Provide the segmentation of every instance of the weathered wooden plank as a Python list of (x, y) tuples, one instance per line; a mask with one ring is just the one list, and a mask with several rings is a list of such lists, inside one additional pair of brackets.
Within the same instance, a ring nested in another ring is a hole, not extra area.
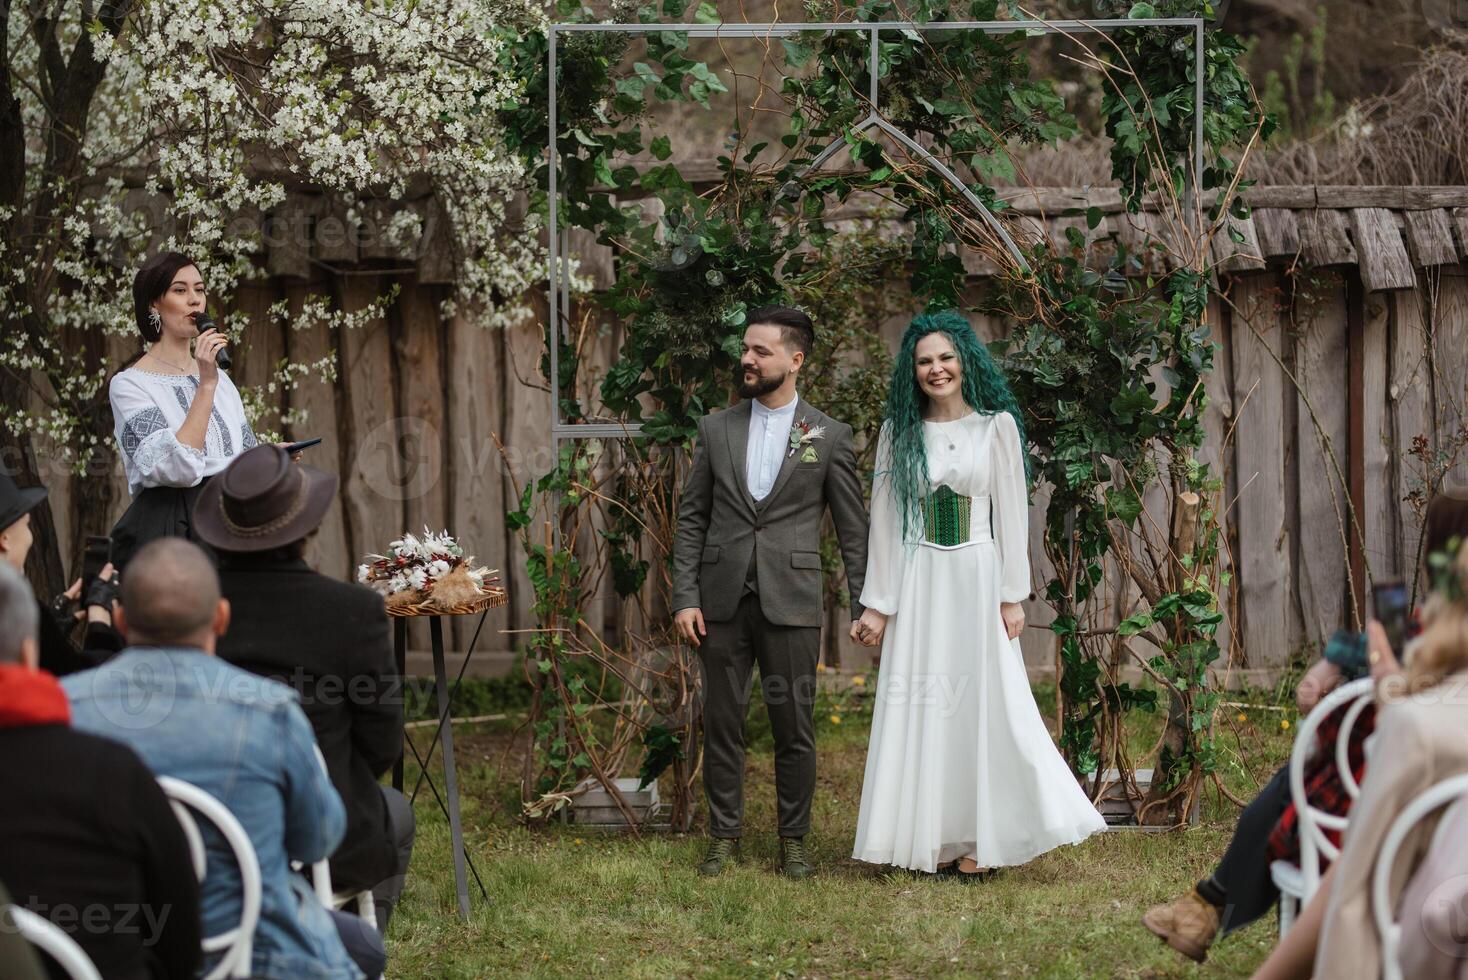
[(319, 261), (334, 266), (355, 264), (359, 259), (359, 245), (361, 238), (361, 228), (355, 217), (348, 215), (348, 208), (339, 200), (323, 201), (321, 215), (315, 224), (313, 237), (316, 257)]
[(1239, 272), (1265, 269), (1265, 263), (1261, 255), (1261, 249), (1255, 225), (1251, 218), (1239, 219), (1227, 217), (1218, 228), (1211, 241), (1212, 255), (1220, 270), (1226, 272)]
[(256, 392), (266, 403), (266, 411), (256, 422), (255, 430), (278, 430), (282, 392), (270, 388), (275, 382), (276, 367), (286, 352), (285, 329), (283, 324), (270, 315), (270, 307), (280, 297), (275, 282), (267, 280), (243, 283), (236, 289), (232, 305), (233, 311), (244, 318), (232, 347), (235, 366), (230, 375), (239, 388)]
[(1458, 257), (1452, 233), (1452, 220), (1449, 212), (1442, 209), (1407, 211), (1403, 213), (1407, 240), (1414, 264), (1418, 270), (1425, 267), (1456, 264)]
[(1317, 207), (1322, 208), (1371, 208), (1400, 209), (1404, 203), (1402, 187), (1385, 185), (1316, 185)]
[(317, 195), (290, 193), (282, 204), (273, 211), (266, 222), (264, 240), (267, 257), (267, 269), (271, 275), (290, 279), (305, 280), (312, 276), (312, 266), (310, 253), (311, 224), (321, 200)]
[(401, 289), (391, 313), (393, 348), (397, 358), (398, 398), (398, 438), (405, 451), (414, 455), (404, 462), (413, 469), (404, 471), (402, 487), (406, 526), (416, 533), (425, 525), (434, 530), (447, 528), (444, 470), (445, 400), (451, 390), (446, 388), (441, 346), (442, 325), (437, 300), (430, 289), (400, 282)]
[[(1433, 327), (1434, 343), (1430, 349), (1434, 367), (1434, 398), (1439, 451), (1462, 444), (1454, 437), (1468, 426), (1468, 358), (1464, 352), (1468, 350), (1468, 281), (1462, 277), (1463, 266), (1444, 268), (1439, 282)], [(1468, 452), (1461, 448), (1456, 452), (1459, 462), (1447, 473), (1450, 480), (1461, 486), (1468, 482)]]
[(1427, 490), (1427, 474), (1422, 460), (1410, 451), (1419, 441), (1430, 453), (1436, 446), (1437, 437), (1432, 414), (1432, 368), (1428, 353), (1431, 341), (1426, 296), (1422, 287), (1413, 291), (1390, 293), (1390, 379), (1388, 391), (1392, 431), (1392, 482), (1395, 511), (1400, 521), (1396, 536), (1399, 543), (1398, 570), (1410, 581), (1416, 577), (1420, 561), (1419, 550), (1423, 527), (1421, 513), (1406, 501), (1416, 493), (1423, 504)]
[(417, 259), (418, 281), (424, 284), (454, 284), (457, 280), (458, 265), (451, 218), (437, 196), (433, 196), (418, 205), (423, 222), (422, 231), (418, 246)]
[(1393, 213), (1383, 208), (1356, 208), (1350, 212), (1354, 243), (1358, 254), (1361, 278), (1366, 290), (1373, 292), (1388, 289), (1406, 289), (1415, 287), (1416, 279)]
[(1425, 210), (1463, 206), (1468, 206), (1468, 186), (1405, 186), (1401, 187), (1402, 207), (1408, 210)]
[(1123, 207), (1119, 188), (1100, 187), (1096, 188), (1030, 187), (997, 189), (999, 199), (1008, 203), (1010, 207), (1022, 213), (1056, 216), (1067, 210), (1078, 209), (1082, 212), (1091, 207), (1096, 207), (1107, 213), (1122, 211)]
[(1349, 238), (1346, 214), (1340, 211), (1323, 209), (1299, 212), (1297, 216), (1301, 243), (1301, 251), (1306, 261), (1311, 265), (1319, 268), (1355, 264), (1357, 260), (1357, 253)]
[(1396, 537), (1400, 506), (1392, 486), (1392, 458), (1395, 445), (1388, 394), (1390, 386), (1389, 341), (1390, 304), (1387, 295), (1365, 294), (1362, 320), (1364, 377), (1362, 409), (1363, 455), (1365, 482), (1363, 525), (1365, 562), (1368, 583), (1401, 575)]
[(1299, 226), (1295, 211), (1278, 208), (1262, 208), (1253, 211), (1252, 216), (1257, 233), (1261, 256), (1267, 260), (1280, 258), (1293, 259), (1299, 255), (1301, 247)]
[(1232, 563), (1230, 522), (1233, 518), (1229, 505), (1237, 489), (1231, 486), (1235, 465), (1230, 429), (1233, 415), (1232, 358), (1233, 338), (1221, 299), (1216, 293), (1209, 300), (1207, 320), (1213, 342), (1219, 347), (1214, 353), (1213, 370), (1204, 378), (1204, 390), (1207, 400), (1203, 414), (1205, 437), (1198, 456), (1223, 483), (1222, 493), (1207, 502), (1214, 510), (1221, 527), (1220, 571), (1230, 577), (1230, 584), (1215, 583), (1225, 617), (1215, 636), (1226, 658), (1236, 654), (1233, 590), (1237, 575)]
[[(339, 475), (343, 489), (348, 484), (354, 443), (354, 431), (350, 418), (341, 418), (338, 413), (339, 381), (329, 382), (312, 370), (284, 395), (284, 401), (300, 419), (282, 434), (288, 439), (323, 438), (322, 443), (310, 451), (309, 464)], [(300, 319), (303, 306), (314, 297), (311, 289), (302, 284), (286, 284), (284, 288), (292, 326), (285, 334), (286, 354), (292, 362), (314, 366), (325, 361), (339, 365), (336, 332), (318, 321), (306, 323)], [(307, 561), (318, 571), (331, 577), (346, 578), (352, 574), (361, 553), (353, 550), (347, 538), (343, 501), (345, 497), (340, 491), (327, 512), (316, 534), (307, 541)]]
[[(446, 409), (447, 464), (445, 472), (449, 527), (463, 546), (483, 564), (500, 570), (503, 580), (509, 580), (506, 570), (511, 563), (524, 564), (518, 548), (507, 550), (504, 516), (507, 487), (504, 466), (494, 440), (504, 429), (504, 331), (480, 326), (460, 315), (453, 318), (448, 325), (445, 364), (449, 392)], [(496, 613), (496, 619), (479, 641), (489, 650), (513, 646), (497, 632), (505, 621)], [(471, 635), (466, 623), (456, 623), (456, 647), (464, 650)]]
[[(507, 330), (503, 385), (506, 423), (502, 435), (509, 459), (509, 472), (515, 486), (522, 488), (551, 469), (555, 461), (550, 438), (552, 414), (549, 392), (538, 388), (539, 378), (538, 366), (544, 346), (544, 324), (547, 313), (544, 294), (538, 293), (531, 297), (532, 314), (525, 321)], [(525, 567), (525, 554), (518, 535), (507, 531), (507, 582), (512, 592), (506, 624), (512, 629), (526, 629), (536, 625), (531, 610), (533, 594)], [(542, 541), (543, 527), (538, 522), (530, 529), (536, 542)]]
[(1283, 352), (1288, 327), (1279, 307), (1279, 288), (1272, 276), (1251, 276), (1234, 281), (1231, 287), (1232, 310), (1232, 406), (1241, 423), (1234, 429), (1238, 492), (1235, 506), (1237, 538), (1237, 588), (1241, 593), (1242, 622), (1236, 625), (1248, 664), (1258, 667), (1283, 665), (1290, 654), (1287, 634), (1292, 577), (1285, 509), (1285, 376), (1276, 358)]
[(1312, 185), (1265, 185), (1248, 188), (1243, 193), (1244, 198), (1251, 208), (1296, 209), (1314, 209), (1317, 205), (1316, 187)]
[[(367, 553), (381, 553), (388, 543), (406, 530), (402, 491), (413, 475), (404, 466), (417, 460), (406, 460), (395, 419), (393, 392), (394, 378), (389, 324), (384, 317), (374, 317), (362, 326), (340, 331), (337, 339), (341, 352), (342, 374), (339, 383), (346, 394), (342, 404), (349, 420), (348, 466), (344, 469), (342, 493), (349, 547), (356, 560)], [(382, 286), (378, 276), (352, 276), (341, 280), (341, 307), (350, 313), (364, 310), (379, 296)]]
[(1336, 275), (1322, 276), (1311, 305), (1297, 305), (1296, 359), (1297, 405), (1298, 524), (1297, 529), (1298, 562), (1296, 568), (1301, 631), (1298, 642), (1319, 643), (1345, 624), (1347, 577), (1346, 535), (1349, 530), (1349, 496), (1344, 477), (1347, 471), (1347, 321), (1345, 284)]
[(1468, 207), (1454, 208), (1451, 212), (1459, 258), (1468, 259)]

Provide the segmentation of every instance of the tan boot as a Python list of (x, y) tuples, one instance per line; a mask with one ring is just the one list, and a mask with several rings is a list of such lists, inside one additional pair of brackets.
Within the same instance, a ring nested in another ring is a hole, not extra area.
[(1143, 925), (1174, 949), (1196, 962), (1203, 962), (1217, 934), (1220, 923), (1220, 911), (1194, 889), (1172, 902), (1152, 908), (1142, 917)]

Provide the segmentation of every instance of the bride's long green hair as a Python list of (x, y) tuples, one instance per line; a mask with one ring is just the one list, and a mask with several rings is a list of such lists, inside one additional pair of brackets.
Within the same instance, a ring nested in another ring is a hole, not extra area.
[(890, 470), (877, 472), (877, 479), (888, 478), (902, 523), (902, 541), (913, 540), (909, 532), (921, 527), (920, 502), (930, 492), (923, 426), (923, 412), (929, 400), (917, 383), (915, 347), (922, 338), (941, 332), (953, 345), (961, 365), (961, 396), (971, 408), (986, 415), (1006, 412), (1012, 416), (1019, 431), (1020, 448), (1028, 477), (1028, 457), (1025, 451), (1025, 428), (1020, 409), (1003, 375), (964, 316), (952, 309), (918, 315), (905, 331), (896, 356), (888, 396), (884, 424), (889, 428), (891, 453)]

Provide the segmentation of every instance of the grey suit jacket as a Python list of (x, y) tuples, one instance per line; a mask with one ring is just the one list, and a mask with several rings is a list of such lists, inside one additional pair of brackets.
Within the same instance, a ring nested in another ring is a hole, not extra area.
[(700, 607), (706, 621), (725, 621), (734, 618), (753, 555), (762, 612), (770, 624), (818, 628), (822, 623), (820, 524), (828, 506), (832, 513), (849, 584), (852, 618), (858, 618), (866, 560), (868, 520), (856, 467), (851, 428), (801, 401), (796, 409), (796, 421), (824, 427), (824, 436), (813, 442), (818, 460), (802, 463), (803, 450), (785, 456), (770, 494), (756, 503), (746, 484), (746, 459), (751, 403), (747, 401), (700, 419), (692, 466), (680, 501), (673, 556), (673, 609)]

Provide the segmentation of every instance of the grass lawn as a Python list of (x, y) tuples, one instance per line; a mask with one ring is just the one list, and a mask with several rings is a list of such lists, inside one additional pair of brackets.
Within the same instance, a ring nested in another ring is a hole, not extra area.
[[(751, 723), (743, 865), (716, 880), (701, 880), (694, 871), (706, 844), (701, 835), (616, 836), (560, 824), (529, 831), (518, 822), (517, 779), (522, 748), (508, 726), (455, 726), (466, 841), (490, 896), (483, 902), (471, 881), (475, 915), (465, 924), (456, 915), (447, 825), (425, 787), (418, 799), (419, 837), (404, 899), (388, 935), (391, 977), (460, 978), (506, 975), (747, 976), (935, 975), (1081, 977), (1247, 976), (1276, 941), (1274, 921), (1258, 922), (1222, 942), (1201, 969), (1160, 944), (1138, 922), (1144, 909), (1187, 888), (1213, 866), (1230, 836), (1238, 810), (1211, 787), (1205, 796), (1201, 824), (1184, 832), (1109, 832), (1058, 850), (977, 886), (931, 879), (851, 861), (869, 715), (818, 710), (819, 781), (809, 842), (821, 872), (814, 880), (794, 884), (775, 875), (773, 760), (767, 726)], [(1234, 794), (1246, 797), (1288, 754), (1290, 735), (1279, 726), (1292, 712), (1229, 709), (1221, 725), (1220, 773)], [(1049, 716), (1054, 690), (1036, 689), (1039, 703)], [(1263, 703), (1274, 695), (1262, 692), (1245, 700)], [(1151, 744), (1144, 725), (1136, 740)]]

